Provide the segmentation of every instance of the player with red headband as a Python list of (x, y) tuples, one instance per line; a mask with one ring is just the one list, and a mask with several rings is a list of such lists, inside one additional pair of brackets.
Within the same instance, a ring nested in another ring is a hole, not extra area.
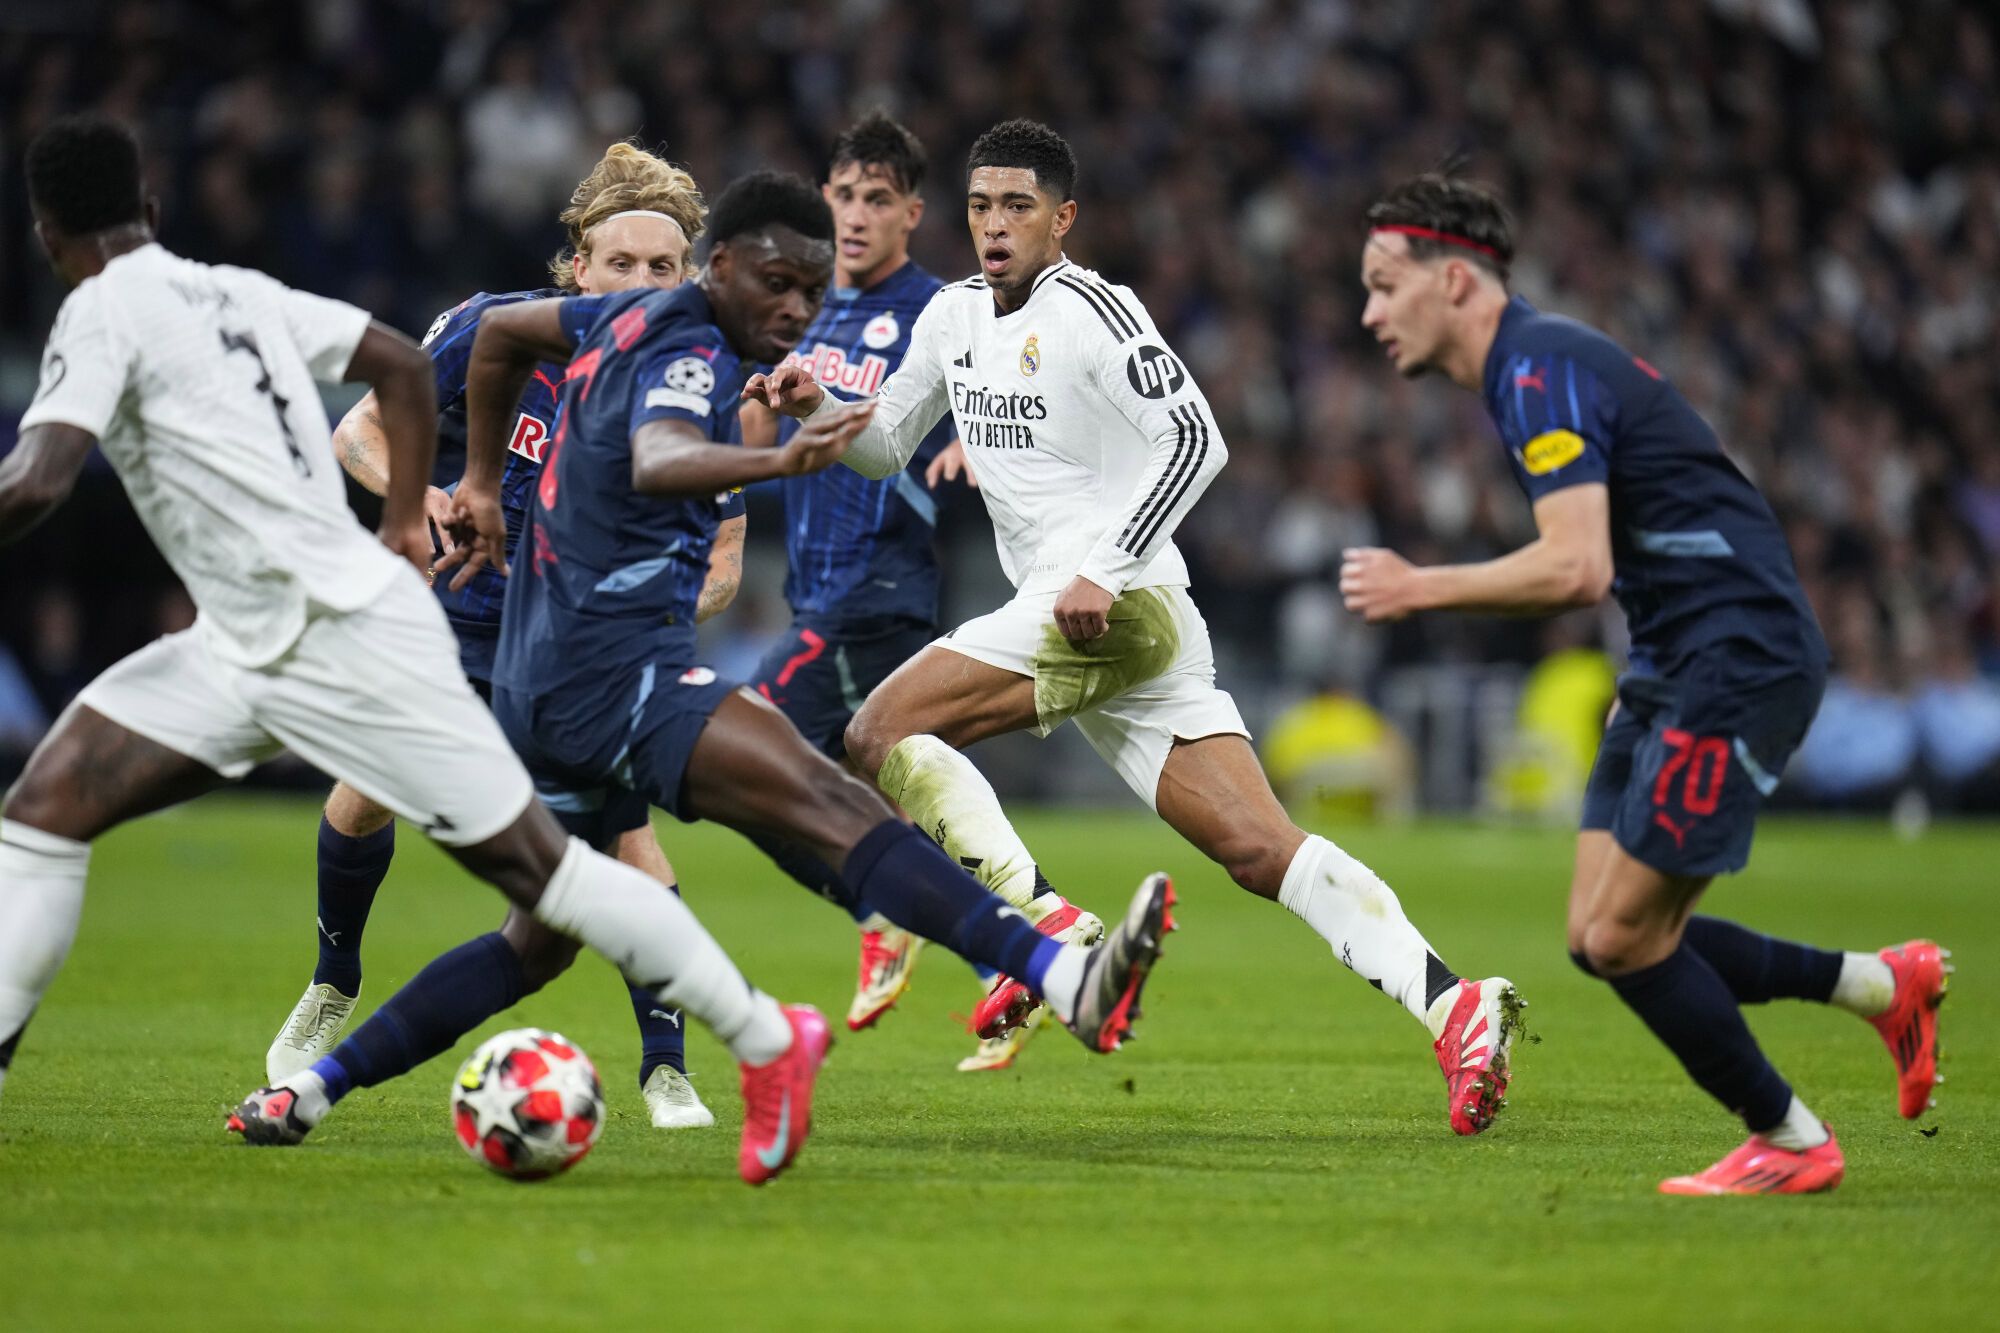
[(1917, 939), (1873, 953), (1839, 953), (1772, 938), (1692, 910), (1713, 877), (1746, 865), (1758, 808), (1811, 723), (1825, 682), (1828, 654), (1775, 516), (1722, 451), (1715, 434), (1662, 374), (1590, 327), (1539, 312), (1506, 288), (1512, 225), (1493, 195), (1466, 181), (1430, 174), (1400, 184), (1372, 208), (1361, 276), (1369, 294), (1362, 321), (1407, 378), (1433, 370), (1484, 396), (1540, 531), (1535, 542), (1490, 562), (1420, 568), (1383, 549), (1346, 551), (1340, 583), (1348, 608), (1378, 623), (1432, 608), (1544, 614), (1618, 597), (1630, 625), (1631, 661), (1586, 791), (1569, 901), (1568, 948), (1579, 969), (1603, 979), (1681, 1061), (1698, 1084), (1745, 1120), (1751, 1139), (1707, 1170), (1661, 1183), (1672, 1194), (1810, 1193), (1834, 1188), (1845, 1172), (1839, 1145), (1759, 1051), (1738, 1006), (1789, 997), (1833, 1004), (1870, 1019), (1896, 1061), (1900, 1113), (1913, 1119), (1927, 1106), (1936, 1077), (1936, 1013), (1949, 969), (1937, 944)]

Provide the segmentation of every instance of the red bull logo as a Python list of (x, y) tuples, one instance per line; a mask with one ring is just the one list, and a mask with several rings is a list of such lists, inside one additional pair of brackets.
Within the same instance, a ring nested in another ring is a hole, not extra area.
[(787, 357), (787, 362), (802, 367), (819, 383), (848, 393), (866, 396), (876, 393), (886, 378), (890, 368), (887, 359), (878, 355), (866, 354), (858, 361), (851, 361), (841, 349), (820, 343), (803, 357), (796, 351)]
[(543, 461), (543, 455), (548, 439), (548, 429), (545, 423), (523, 412), (519, 417), (508, 447), (510, 452), (521, 456), (538, 465)]

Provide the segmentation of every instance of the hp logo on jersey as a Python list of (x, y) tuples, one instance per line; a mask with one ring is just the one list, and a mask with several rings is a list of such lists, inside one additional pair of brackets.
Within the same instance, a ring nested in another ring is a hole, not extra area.
[(1173, 355), (1157, 345), (1147, 345), (1138, 349), (1128, 360), (1127, 369), (1128, 381), (1135, 392), (1148, 399), (1159, 399), (1167, 397), (1178, 391), (1186, 382), (1186, 372)]

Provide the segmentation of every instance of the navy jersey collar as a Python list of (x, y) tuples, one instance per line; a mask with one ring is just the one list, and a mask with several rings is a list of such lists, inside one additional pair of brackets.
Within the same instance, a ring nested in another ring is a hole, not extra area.
[(1516, 295), (1511, 297), (1504, 310), (1489, 351), (1484, 371), (1485, 395), (1489, 401), (1494, 398), (1503, 369), (1511, 354), (1509, 350), (1515, 332), (1521, 324), (1539, 313), (1523, 297)]
[(919, 271), (914, 259), (906, 259), (905, 263), (871, 286), (863, 288), (832, 286), (828, 288), (826, 295), (828, 301), (848, 302), (883, 293)]

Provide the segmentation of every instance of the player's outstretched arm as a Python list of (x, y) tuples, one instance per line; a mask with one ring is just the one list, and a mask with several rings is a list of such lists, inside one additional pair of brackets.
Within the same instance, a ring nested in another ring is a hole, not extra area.
[(1599, 481), (1568, 486), (1545, 495), (1533, 506), (1539, 534), (1534, 542), (1494, 560), (1471, 564), (1419, 567), (1381, 548), (1351, 548), (1344, 553), (1339, 586), (1348, 610), (1372, 622), (1394, 621), (1423, 610), (1455, 609), (1519, 615), (1544, 615), (1596, 604), (1609, 592), (1613, 574), (1607, 486)]
[(769, 479), (821, 471), (839, 460), (875, 413), (873, 399), (814, 414), (781, 449), (760, 449), (713, 443), (693, 423), (668, 417), (642, 424), (632, 437), (632, 485), (639, 493), (663, 497), (697, 497)]
[(355, 349), (345, 375), (347, 382), (364, 381), (372, 386), (389, 452), (389, 473), (379, 534), (382, 541), (422, 572), (429, 571), (432, 546), (424, 505), (436, 447), (436, 389), (429, 359), (415, 341), (379, 322), (371, 322)]
[(24, 432), (13, 450), (0, 461), (0, 546), (12, 544), (28, 534), (68, 497), (91, 451), (96, 447), (97, 437), (80, 427), (60, 422), (48, 422), (32, 426)]
[[(949, 390), (937, 350), (938, 330), (935, 301), (918, 316), (903, 363), (869, 402), (875, 406), (873, 418), (864, 425), (839, 461), (863, 475), (878, 480), (895, 475), (907, 466), (931, 431), (950, 409)], [(846, 400), (822, 388), (803, 367), (787, 363), (766, 374), (753, 375), (746, 383), (741, 398), (807, 422), (838, 409)]]

